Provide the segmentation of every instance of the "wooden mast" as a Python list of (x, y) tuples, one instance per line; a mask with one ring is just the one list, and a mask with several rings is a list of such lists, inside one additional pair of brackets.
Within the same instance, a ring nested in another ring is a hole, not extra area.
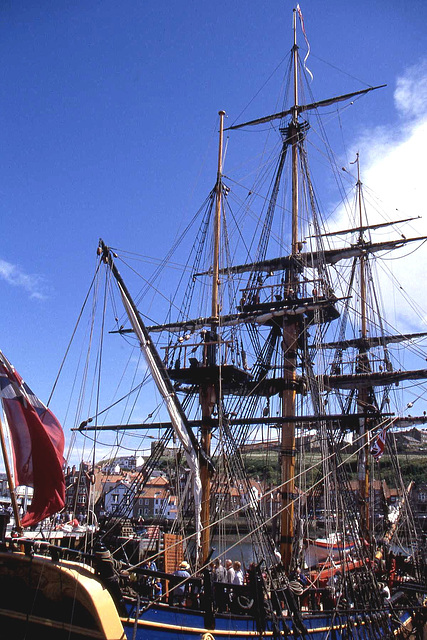
[(221, 219), (222, 195), (222, 166), (223, 144), (223, 136), (225, 111), (219, 111), (220, 121), (218, 156), (218, 162), (217, 179), (215, 189), (216, 193), (215, 210), (214, 235), (213, 277), (212, 296), (212, 309), (211, 314), (215, 321), (215, 325), (217, 325), (219, 313), (218, 304), (219, 278), (219, 255), (220, 241)]
[[(217, 399), (217, 391), (214, 383), (210, 382), (200, 386), (200, 401), (202, 413), (201, 438), (201, 447), (207, 456), (206, 460), (200, 460), (200, 468), (202, 488), (201, 517), (201, 558), (203, 564), (208, 557), (210, 552), (210, 508), (211, 486), (211, 471), (206, 461), (210, 459), (211, 439), (211, 418)], [(218, 303), (219, 293), (219, 261), (222, 201), (222, 163), (223, 149), (224, 111), (219, 111), (220, 120), (217, 179), (215, 187), (216, 196), (215, 201), (214, 236), (213, 274), (211, 315), (213, 320), (210, 331), (206, 336), (206, 342), (211, 343), (205, 346), (205, 357), (207, 367), (215, 364), (216, 355), (219, 337), (217, 333), (219, 318), (219, 307)]]
[[(284, 567), (289, 570), (291, 565), (294, 529), (293, 521), (294, 515), (293, 503), (295, 488), (295, 422), (285, 422), (282, 424), (280, 457), (282, 490), (281, 513), (281, 527), (280, 550)], [(296, 255), (299, 249), (298, 240), (298, 146), (299, 140), (298, 103), (298, 50), (296, 34), (296, 9), (293, 13), (293, 24), (294, 38), (293, 51), (294, 87), (294, 106), (292, 110), (292, 120), (289, 126), (289, 138), (291, 142), (292, 166), (292, 256)], [(297, 327), (297, 321), (293, 318), (283, 321), (284, 378), (285, 382), (285, 389), (282, 395), (282, 416), (294, 416), (296, 412), (296, 394), (295, 387), (296, 379)], [(293, 298), (297, 292), (298, 287), (296, 271), (292, 263), (287, 270), (285, 295)]]
[[(361, 449), (359, 453), (358, 468), (359, 493), (361, 504), (361, 517), (362, 531), (366, 534), (369, 530), (369, 434), (366, 425), (366, 418), (360, 418), (359, 434)], [(368, 336), (367, 325), (366, 261), (366, 257), (363, 252), (360, 257), (360, 302), (361, 324), (361, 342), (362, 346), (359, 350), (358, 363), (358, 368), (364, 373), (370, 373), (370, 367), (367, 349), (366, 345)], [(359, 213), (359, 223), (361, 230), (363, 227), (362, 194), (362, 185), (360, 177), (360, 173), (359, 152), (356, 156), (357, 172), (357, 189)], [(368, 402), (368, 390), (365, 388), (359, 390), (357, 399), (358, 409), (358, 413), (365, 413)], [(359, 243), (363, 244), (364, 241), (362, 229), (359, 236)]]

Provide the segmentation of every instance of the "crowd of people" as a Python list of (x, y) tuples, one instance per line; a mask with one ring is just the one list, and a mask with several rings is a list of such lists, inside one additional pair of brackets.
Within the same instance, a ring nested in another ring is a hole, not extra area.
[[(244, 574), (241, 561), (227, 559), (223, 565), (221, 558), (216, 558), (209, 566), (209, 572), (215, 595), (219, 608), (223, 610), (228, 609), (230, 603), (233, 597), (233, 590), (228, 585), (236, 587), (246, 585), (249, 577)], [(195, 606), (197, 609), (197, 590), (191, 580), (190, 567), (188, 562), (182, 561), (173, 574), (175, 578), (179, 579), (177, 583), (172, 589), (173, 597), (173, 604), (177, 606)]]
[[(213, 599), (217, 611), (228, 611), (240, 613), (252, 609), (254, 602), (254, 585), (257, 580), (257, 567), (253, 562), (244, 572), (241, 561), (226, 559), (224, 563), (218, 557), (211, 562), (207, 571), (193, 574), (187, 561), (181, 561), (173, 574), (174, 580), (162, 579), (155, 575), (157, 568), (155, 562), (146, 562), (142, 567), (148, 570), (146, 575), (140, 578), (140, 594), (159, 601), (165, 599), (175, 606), (199, 609), (203, 605), (202, 600), (205, 593), (206, 578), (209, 574), (211, 586), (208, 592)], [(299, 607), (303, 610), (310, 606), (316, 610), (334, 609), (338, 600), (342, 600), (341, 575), (339, 571), (333, 573), (325, 583), (315, 585), (299, 566), (289, 576), (289, 585)], [(389, 602), (390, 592), (386, 584), (380, 583), (385, 604)], [(267, 575), (262, 574), (263, 584), (268, 586)]]
[(243, 585), (245, 581), (241, 563), (238, 560), (234, 561), (227, 559), (224, 566), (220, 558), (216, 558), (211, 565), (211, 569), (212, 577), (214, 582), (222, 582), (237, 585)]

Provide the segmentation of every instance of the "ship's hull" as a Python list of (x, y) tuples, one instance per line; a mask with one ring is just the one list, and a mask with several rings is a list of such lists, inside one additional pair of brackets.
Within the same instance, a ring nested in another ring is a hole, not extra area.
[(61, 561), (55, 558), (17, 552), (0, 552), (0, 637), (10, 640), (78, 640), (125, 640), (126, 636), (115, 604), (110, 594), (103, 584), (98, 580), (90, 567), (80, 562)]
[[(114, 637), (121, 640), (176, 640), (179, 636), (180, 640), (211, 640), (222, 639), (249, 640), (259, 637), (272, 638), (275, 634), (271, 628), (261, 634), (257, 629), (254, 619), (218, 618), (215, 630), (206, 628), (200, 615), (186, 615), (159, 615), (157, 620), (147, 620), (144, 616), (136, 621), (131, 618), (122, 620), (124, 633)], [(77, 624), (70, 625), (62, 622), (52, 621), (50, 617), (33, 615), (29, 616), (19, 616), (11, 610), (0, 609), (0, 624), (3, 636), (16, 640), (32, 640), (36, 638), (43, 640), (87, 640), (100, 639), (108, 636), (101, 635), (96, 631), (85, 628)], [(326, 640), (332, 637), (336, 640), (355, 638), (359, 639), (382, 640), (386, 635), (374, 625), (366, 621), (349, 625), (346, 619), (330, 615), (320, 615), (316, 616), (307, 616), (304, 620), (307, 630), (307, 637), (311, 640)], [(411, 618), (408, 612), (401, 621), (408, 632), (411, 628)], [(287, 620), (287, 625), (291, 633), (291, 637), (299, 637), (295, 634), (291, 620)], [(282, 629), (279, 636), (287, 637)], [(163, 621), (164, 616), (169, 622)]]
[[(192, 640), (196, 638), (204, 640), (223, 639), (249, 640), (260, 636), (268, 638), (274, 637), (278, 632), (268, 623), (265, 630), (261, 632), (257, 629), (256, 621), (254, 617), (218, 614), (215, 618), (214, 628), (206, 628), (202, 613), (175, 609), (171, 607), (153, 606), (146, 611), (142, 612), (138, 618), (122, 619), (128, 640), (174, 640), (178, 637), (182, 640)], [(367, 612), (349, 617), (335, 612), (322, 612), (314, 614), (306, 613), (302, 619), (307, 631), (305, 636), (311, 640), (348, 640), (353, 638), (375, 640), (383, 640), (386, 636), (404, 637), (404, 631), (409, 632), (412, 627), (412, 620), (409, 612), (404, 612), (400, 617), (402, 625), (402, 633), (393, 630), (391, 625), (379, 624), (378, 612)], [(279, 623), (279, 634), (285, 638), (289, 632), (290, 637), (305, 637), (298, 634), (291, 617), (284, 617), (287, 633), (282, 623)]]
[[(270, 619), (262, 621), (251, 614), (220, 613), (207, 615), (201, 611), (129, 598), (128, 615), (123, 609), (121, 617), (112, 595), (90, 567), (82, 563), (59, 560), (58, 558), (11, 552), (0, 552), (0, 587), (2, 596), (0, 606), (0, 622), (1, 636), (13, 640), (108, 640), (192, 640), (250, 640), (257, 637), (305, 637), (311, 640), (352, 639), (381, 640), (386, 637), (405, 637), (392, 622), (388, 613), (375, 611), (353, 612), (349, 615), (338, 611), (301, 611), (296, 620), (287, 615), (276, 617), (276, 627)], [(410, 610), (401, 612), (400, 618), (403, 628), (410, 631), (412, 623)], [(307, 633), (301, 636), (302, 624)]]

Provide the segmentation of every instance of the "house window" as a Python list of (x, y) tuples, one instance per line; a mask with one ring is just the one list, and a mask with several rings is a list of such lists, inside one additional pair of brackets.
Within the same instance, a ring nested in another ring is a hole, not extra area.
[(426, 493), (422, 492), (420, 492), (419, 495), (419, 499), (421, 502), (425, 502), (426, 500)]
[(113, 494), (112, 497), (112, 501), (115, 505), (116, 504), (119, 502), (119, 495), (117, 494)]
[(144, 508), (144, 515), (148, 515), (148, 508)]
[(148, 505), (149, 503), (149, 499), (146, 498), (145, 501), (145, 505)]

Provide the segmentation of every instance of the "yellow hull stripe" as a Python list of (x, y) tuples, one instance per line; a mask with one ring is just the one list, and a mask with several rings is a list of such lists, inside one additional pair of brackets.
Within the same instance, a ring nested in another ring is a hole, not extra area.
[[(273, 631), (267, 631), (260, 633), (257, 631), (241, 631), (221, 629), (210, 630), (205, 628), (199, 628), (162, 623), (151, 621), (137, 620), (137, 626), (149, 629), (157, 629), (166, 631), (172, 634), (186, 633), (190, 634), (203, 636), (206, 634), (215, 640), (216, 637), (231, 637), (235, 638), (254, 637), (273, 637)], [(344, 624), (337, 625), (311, 628), (307, 629), (307, 634), (324, 633), (334, 630), (341, 630), (348, 627)], [(123, 624), (131, 625), (135, 625), (135, 619), (122, 619)], [(364, 621), (359, 624), (354, 623), (353, 627), (366, 625)], [(411, 623), (411, 617), (404, 624), (405, 627)], [(394, 635), (399, 635), (400, 631), (396, 630)], [(288, 635), (294, 635), (292, 629)], [(285, 636), (285, 634), (282, 630), (279, 634)]]

